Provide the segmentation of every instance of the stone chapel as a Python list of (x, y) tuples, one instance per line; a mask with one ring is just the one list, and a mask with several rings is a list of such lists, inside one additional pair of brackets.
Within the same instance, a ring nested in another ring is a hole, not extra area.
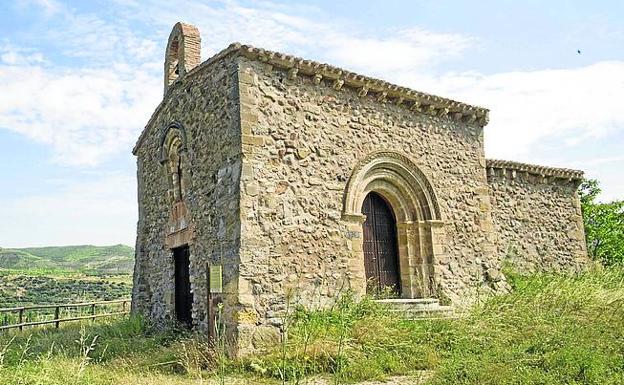
[[(468, 304), (478, 290), (498, 293), (509, 288), (501, 268), (508, 263), (521, 271), (577, 271), (587, 262), (580, 205), (576, 190), (583, 176), (581, 171), (486, 159), (484, 152), (484, 126), (489, 122), (487, 109), (402, 87), (329, 65), (251, 46), (233, 44), (202, 63), (200, 59), (200, 35), (196, 27), (178, 22), (173, 28), (166, 47), (164, 69), (164, 96), (136, 143), (139, 214), (132, 308), (158, 323), (173, 320), (207, 332), (214, 327), (215, 303), (221, 302), (227, 332), (238, 355), (254, 351), (270, 336), (278, 333), (287, 295), (302, 304), (329, 304), (347, 291), (356, 297), (382, 295), (404, 301), (430, 299), (457, 307)], [(210, 270), (221, 271), (222, 287), (209, 290)]]

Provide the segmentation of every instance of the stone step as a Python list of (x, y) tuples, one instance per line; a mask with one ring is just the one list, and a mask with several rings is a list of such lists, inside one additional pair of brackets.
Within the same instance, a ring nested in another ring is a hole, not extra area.
[(396, 310), (390, 311), (406, 319), (422, 319), (424, 318), (429, 319), (446, 318), (450, 318), (454, 316), (453, 308), (449, 306), (439, 306), (435, 308), (423, 309), (416, 309)]
[(377, 302), (387, 307), (390, 312), (405, 319), (427, 319), (450, 318), (454, 316), (453, 308), (450, 306), (446, 306), (440, 305), (439, 300), (434, 298), (425, 298), (421, 299), (390, 299), (378, 300)]
[(439, 304), (439, 300), (436, 298), (416, 298), (412, 299), (396, 298), (391, 298), (389, 299), (383, 299), (375, 300), (375, 302), (382, 304), (394, 305), (417, 304), (427, 304), (434, 303)]

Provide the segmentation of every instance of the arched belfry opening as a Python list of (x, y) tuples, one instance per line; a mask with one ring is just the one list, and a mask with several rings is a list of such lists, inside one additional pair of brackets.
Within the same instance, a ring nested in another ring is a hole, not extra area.
[(435, 266), (436, 259), (442, 257), (444, 236), (442, 219), (436, 195), (426, 175), (407, 157), (396, 152), (384, 151), (370, 154), (356, 165), (348, 182), (344, 196), (343, 219), (346, 223), (351, 237), (353, 256), (351, 266), (352, 275), (355, 279), (356, 290), (369, 293), (389, 287), (394, 288), (394, 292), (404, 298), (436, 297)]
[(195, 26), (179, 22), (174, 25), (169, 37), (165, 55), (164, 74), (164, 93), (166, 94), (169, 87), (173, 82), (182, 77), (196, 66), (200, 64), (201, 56), (201, 41), (199, 31)]

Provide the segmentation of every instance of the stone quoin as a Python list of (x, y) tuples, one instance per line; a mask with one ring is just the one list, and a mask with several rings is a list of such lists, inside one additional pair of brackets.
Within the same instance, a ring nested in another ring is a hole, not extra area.
[[(505, 292), (509, 288), (501, 268), (507, 262), (522, 271), (579, 271), (587, 262), (580, 205), (576, 190), (584, 174), (580, 171), (485, 159), (482, 130), (489, 120), (486, 109), (405, 88), (328, 65), (236, 43), (200, 64), (200, 32), (193, 26), (177, 22), (171, 33), (165, 53), (164, 96), (136, 143), (139, 214), (132, 309), (161, 324), (176, 319), (206, 333), (213, 327), (217, 301), (222, 303), (222, 315), (233, 354), (243, 355), (260, 350), (278, 338), (287, 298), (307, 306), (327, 306), (347, 291), (359, 298), (383, 292), (401, 298), (434, 298), (457, 307), (470, 304), (477, 292)], [(209, 294), (208, 267), (222, 267), (222, 290)]]

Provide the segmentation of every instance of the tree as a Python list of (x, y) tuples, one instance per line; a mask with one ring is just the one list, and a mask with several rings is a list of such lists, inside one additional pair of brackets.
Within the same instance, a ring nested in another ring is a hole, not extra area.
[(590, 257), (607, 265), (624, 264), (624, 201), (618, 200), (606, 203), (597, 202), (597, 197), (601, 191), (597, 180), (587, 179), (581, 183), (578, 191), (580, 198), (586, 237), (587, 249)]

